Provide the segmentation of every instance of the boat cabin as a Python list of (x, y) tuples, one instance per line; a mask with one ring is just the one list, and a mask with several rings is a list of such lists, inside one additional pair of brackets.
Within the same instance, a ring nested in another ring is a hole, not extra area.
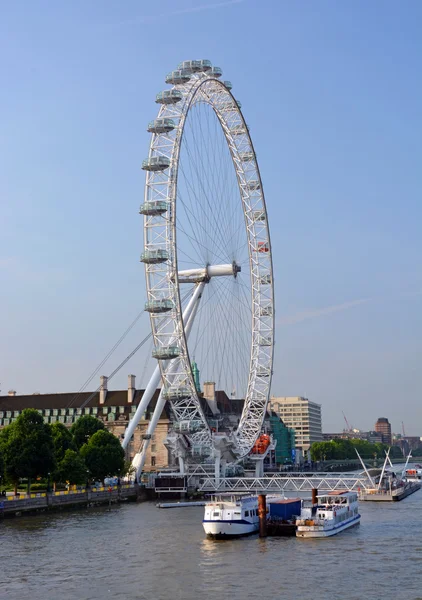
[(306, 502), (302, 508), (301, 519), (327, 520), (334, 519), (338, 520), (345, 519), (358, 514), (358, 494), (355, 492), (330, 492), (330, 493), (318, 496), (316, 505)]

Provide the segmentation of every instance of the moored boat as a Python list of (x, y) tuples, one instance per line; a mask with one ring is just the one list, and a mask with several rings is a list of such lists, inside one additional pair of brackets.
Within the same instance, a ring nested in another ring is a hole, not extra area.
[(215, 497), (205, 505), (203, 524), (204, 530), (207, 536), (218, 539), (250, 535), (259, 531), (258, 500), (257, 496), (248, 496), (237, 494), (222, 494)]
[(361, 517), (359, 513), (357, 492), (332, 492), (327, 494), (317, 496), (317, 504), (305, 503), (302, 508), (300, 518), (296, 522), (297, 527), (296, 536), (303, 538), (313, 538), (328, 537), (336, 534), (359, 523)]

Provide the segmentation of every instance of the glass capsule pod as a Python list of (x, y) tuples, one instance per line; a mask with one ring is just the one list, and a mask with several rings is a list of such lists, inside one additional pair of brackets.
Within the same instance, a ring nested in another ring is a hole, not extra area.
[(177, 70), (173, 71), (168, 74), (167, 75), (165, 80), (167, 84), (177, 85), (186, 83), (190, 80), (191, 76), (186, 70), (180, 69), (182, 70)]
[(240, 101), (236, 100), (236, 103), (239, 109), (241, 109), (242, 105)]
[(201, 65), (201, 61), (197, 60), (189, 60), (179, 63), (178, 68), (179, 70), (183, 70), (190, 74), (194, 73), (199, 72), (202, 70)]
[(176, 346), (162, 346), (164, 347), (155, 348), (152, 352), (153, 358), (160, 360), (166, 360), (176, 358), (180, 355), (180, 349)]
[(145, 250), (141, 255), (140, 261), (146, 264), (156, 264), (163, 263), (167, 261), (169, 257), (169, 255), (167, 251), (163, 249), (153, 249), (149, 250)]
[(250, 180), (247, 185), (248, 185), (248, 189), (251, 191), (255, 191), (260, 190), (261, 186), (261, 185), (259, 180)]
[(156, 95), (156, 103), (163, 104), (174, 104), (180, 101), (183, 97), (182, 92), (176, 89), (171, 89), (169, 90), (165, 90), (161, 92)]
[(231, 81), (225, 81), (223, 82), (225, 86), (228, 90), (232, 90), (233, 86)]
[(273, 314), (273, 308), (271, 304), (263, 306), (260, 309), (260, 316), (266, 317), (267, 316), (272, 316)]
[(150, 301), (145, 303), (144, 308), (145, 312), (156, 313), (163, 313), (168, 312), (174, 308), (173, 302), (169, 299), (162, 299)]
[(190, 388), (184, 386), (175, 388), (171, 387), (165, 390), (163, 390), (162, 395), (165, 400), (174, 401), (190, 398), (192, 394)]
[(269, 274), (265, 274), (260, 277), (260, 281), (261, 285), (270, 285), (271, 283), (271, 275)]
[(164, 201), (153, 201), (149, 202), (143, 203), (140, 207), (139, 213), (144, 215), (151, 216), (158, 216), (164, 214), (168, 209), (168, 203)]
[(175, 129), (176, 125), (173, 119), (167, 118), (157, 118), (149, 123), (148, 126), (147, 131), (151, 133), (161, 134), (162, 133), (167, 133)]
[(170, 158), (163, 156), (154, 156), (144, 160), (142, 163), (142, 169), (148, 171), (157, 172), (162, 171), (170, 167)]
[(215, 67), (211, 67), (208, 71), (207, 74), (212, 76), (218, 78), (222, 76), (222, 70), (220, 67), (214, 66)]
[(266, 219), (265, 211), (261, 210), (255, 210), (257, 211), (253, 211), (253, 215), (254, 221), (265, 221)]
[(202, 429), (203, 425), (202, 421), (198, 420), (189, 421), (185, 420), (174, 423), (174, 431), (182, 433), (193, 433), (198, 431)]
[(242, 152), (238, 154), (240, 155), (239, 156), (243, 163), (244, 162), (249, 162), (254, 160), (254, 153), (252, 152)]
[(271, 371), (269, 368), (263, 367), (258, 367), (257, 370), (257, 376), (262, 378), (263, 377), (269, 377), (271, 373)]
[(242, 122), (232, 127), (230, 131), (232, 135), (241, 135), (246, 133), (246, 130)]
[(270, 251), (268, 242), (266, 241), (259, 241), (257, 244), (257, 251), (260, 253), (267, 253)]

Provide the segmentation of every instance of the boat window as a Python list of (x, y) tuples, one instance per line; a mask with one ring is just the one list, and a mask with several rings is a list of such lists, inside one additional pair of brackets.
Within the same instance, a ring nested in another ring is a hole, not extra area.
[(213, 511), (213, 517), (216, 517), (220, 515), (219, 511), (215, 511), (214, 513)]
[(245, 517), (248, 517), (249, 515), (249, 511), (247, 511), (249, 510), (245, 511)]
[(242, 513), (235, 511), (234, 513), (235, 515), (239, 515)]

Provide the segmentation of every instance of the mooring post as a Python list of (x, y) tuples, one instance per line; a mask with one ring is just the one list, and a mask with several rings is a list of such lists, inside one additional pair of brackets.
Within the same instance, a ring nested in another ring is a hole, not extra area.
[(313, 488), (312, 491), (312, 504), (315, 505), (317, 504), (318, 489), (317, 488)]
[(259, 527), (259, 537), (267, 537), (267, 520), (266, 499), (266, 495), (261, 493), (258, 497), (258, 505)]

